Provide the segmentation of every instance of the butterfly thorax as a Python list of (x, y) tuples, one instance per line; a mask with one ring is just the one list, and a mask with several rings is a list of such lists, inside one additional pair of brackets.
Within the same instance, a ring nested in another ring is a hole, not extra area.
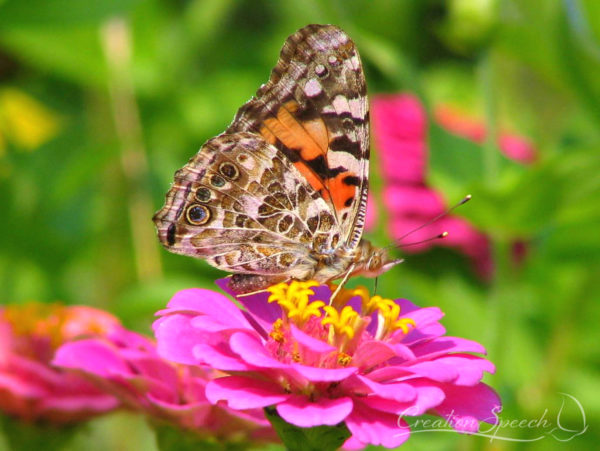
[(311, 278), (320, 282), (326, 282), (341, 278), (343, 278), (349, 271), (352, 276), (360, 275), (368, 277), (376, 277), (402, 261), (390, 257), (386, 249), (373, 246), (368, 240), (362, 239), (359, 244), (355, 249), (348, 249), (343, 246), (338, 247), (331, 253), (315, 253), (311, 256), (318, 262), (315, 266), (315, 271)]

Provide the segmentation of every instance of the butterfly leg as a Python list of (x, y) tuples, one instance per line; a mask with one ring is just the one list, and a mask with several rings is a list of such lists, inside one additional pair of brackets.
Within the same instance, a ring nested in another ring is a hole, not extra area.
[(332, 305), (333, 301), (342, 288), (344, 284), (345, 284), (355, 268), (355, 264), (352, 264), (348, 269), (344, 276), (342, 280), (339, 284), (336, 289), (331, 296), (329, 301), (329, 305)]
[(264, 291), (269, 287), (273, 285), (284, 281), (288, 279), (286, 276), (276, 275), (278, 276), (270, 276), (250, 274), (235, 274), (228, 280), (228, 285), (231, 290), (238, 294), (243, 295), (255, 294), (255, 293)]

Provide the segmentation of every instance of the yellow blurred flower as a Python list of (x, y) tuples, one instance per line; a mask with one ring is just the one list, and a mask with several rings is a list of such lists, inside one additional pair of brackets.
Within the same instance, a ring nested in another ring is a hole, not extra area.
[(59, 115), (49, 109), (32, 97), (17, 88), (0, 88), (0, 155), (4, 154), (8, 142), (12, 142), (19, 148), (32, 151), (57, 135), (61, 127), (62, 121)]

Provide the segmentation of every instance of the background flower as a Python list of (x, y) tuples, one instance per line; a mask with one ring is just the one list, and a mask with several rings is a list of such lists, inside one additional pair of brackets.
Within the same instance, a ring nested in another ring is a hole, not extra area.
[[(389, 216), (388, 232), (400, 245), (404, 236), (446, 211), (449, 206), (440, 193), (430, 186), (427, 175), (428, 171), (427, 117), (423, 106), (416, 96), (409, 94), (377, 96), (372, 100), (374, 139), (377, 146), (384, 181), (383, 200)], [(445, 239), (430, 241), (402, 248), (407, 253), (420, 252), (435, 246), (446, 246), (454, 248), (469, 257), (476, 272), (484, 279), (489, 279), (493, 272), (489, 238), (466, 220), (454, 214), (450, 214), (411, 234), (407, 242), (418, 242), (427, 240), (446, 231), (450, 234)], [(440, 106), (436, 110), (435, 119), (449, 131), (477, 142), (483, 142), (486, 133), (484, 125), (465, 116), (448, 106)], [(516, 135), (502, 134), (499, 138), (499, 148), (509, 157), (524, 163), (532, 163), (536, 157), (536, 151), (525, 139)]]
[(209, 380), (218, 376), (215, 371), (205, 368), (191, 368), (170, 363), (159, 356), (152, 341), (141, 335), (120, 327), (103, 337), (74, 341), (63, 345), (57, 350), (53, 364), (74, 374), (79, 374), (90, 380), (102, 390), (115, 396), (126, 407), (143, 413), (156, 422), (169, 424), (196, 434), (199, 438), (238, 442), (246, 440), (273, 440), (275, 436), (261, 410), (237, 411), (213, 405), (206, 400), (205, 387)]
[(57, 423), (81, 421), (95, 415), (109, 411), (119, 406), (119, 402), (115, 397), (100, 390), (84, 378), (76, 374), (59, 370), (51, 366), (51, 360), (56, 348), (66, 341), (85, 336), (100, 336), (108, 333), (119, 325), (119, 321), (108, 313), (88, 307), (80, 306), (71, 307), (54, 304), (29, 303), (24, 305), (5, 306), (0, 311), (0, 411), (27, 421), (41, 420)]

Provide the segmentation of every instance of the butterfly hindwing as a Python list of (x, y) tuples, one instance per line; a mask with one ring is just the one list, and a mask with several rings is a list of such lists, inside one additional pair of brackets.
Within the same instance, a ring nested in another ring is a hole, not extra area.
[(209, 140), (187, 164), (175, 174), (175, 181), (167, 195), (165, 206), (154, 217), (161, 242), (173, 252), (204, 258), (218, 268), (234, 273), (271, 275), (284, 274), (288, 277), (303, 278), (310, 262), (309, 252), (317, 241), (324, 249), (334, 246), (341, 237), (327, 204), (287, 158), (280, 156), (277, 149), (257, 134), (242, 132), (221, 135)]
[(339, 28), (329, 25), (309, 25), (290, 36), (284, 45), (278, 62), (271, 74), (269, 81), (258, 90), (255, 96), (240, 109), (227, 132), (251, 131), (260, 134), (290, 160), (310, 184), (329, 205), (341, 230), (343, 242), (352, 250), (360, 241), (364, 224), (368, 183), (369, 145), (369, 116), (365, 80), (358, 52), (352, 40)]

